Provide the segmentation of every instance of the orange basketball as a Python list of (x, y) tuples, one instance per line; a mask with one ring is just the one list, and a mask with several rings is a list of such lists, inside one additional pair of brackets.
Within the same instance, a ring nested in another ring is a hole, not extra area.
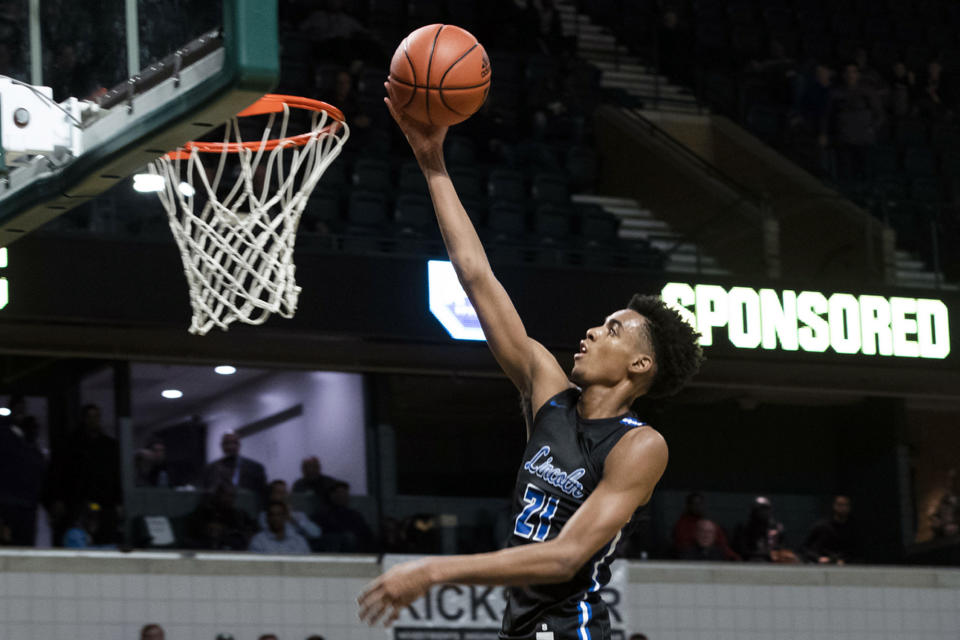
[(391, 61), (389, 81), (395, 106), (420, 122), (438, 125), (452, 125), (467, 119), (481, 107), (488, 95), (491, 78), (491, 70), (487, 54), (475, 37), (466, 30), (452, 25), (432, 24), (413, 31), (400, 43)]

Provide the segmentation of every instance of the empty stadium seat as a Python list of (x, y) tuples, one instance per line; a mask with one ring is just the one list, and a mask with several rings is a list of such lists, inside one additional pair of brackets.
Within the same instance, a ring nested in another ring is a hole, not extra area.
[(412, 193), (427, 196), (429, 192), (426, 180), (421, 169), (415, 160), (407, 160), (401, 164), (398, 179), (397, 185), (399, 193)]
[(352, 174), (352, 183), (355, 189), (386, 193), (392, 191), (391, 169), (389, 163), (380, 158), (362, 157), (355, 162)]
[(545, 238), (562, 239), (569, 235), (573, 219), (573, 211), (571, 207), (554, 204), (542, 204), (537, 207), (532, 217), (532, 230), (537, 239), (541, 241)]
[(550, 173), (548, 174), (538, 174), (533, 177), (531, 195), (536, 201), (544, 203), (556, 203), (563, 204), (569, 202), (569, 192), (566, 177)]
[(493, 200), (516, 202), (522, 202), (526, 197), (526, 192), (524, 188), (524, 182), (522, 173), (512, 169), (495, 169), (490, 172), (488, 179), (488, 195)]
[(430, 198), (417, 194), (404, 193), (398, 196), (395, 207), (395, 221), (399, 230), (404, 231), (422, 231), (426, 226), (431, 230), (436, 229), (434, 211)]
[(513, 202), (495, 201), (490, 206), (486, 219), (486, 228), (499, 238), (507, 237), (512, 238), (517, 238), (523, 235), (526, 230), (525, 212), (523, 207)]
[(387, 204), (387, 199), (382, 193), (370, 191), (355, 190), (350, 194), (347, 215), (347, 221), (353, 231), (359, 228), (376, 229), (380, 228), (388, 221)]
[(481, 173), (478, 169), (470, 166), (459, 166), (449, 168), (449, 174), (460, 198), (481, 199), (485, 197), (485, 193), (483, 187)]

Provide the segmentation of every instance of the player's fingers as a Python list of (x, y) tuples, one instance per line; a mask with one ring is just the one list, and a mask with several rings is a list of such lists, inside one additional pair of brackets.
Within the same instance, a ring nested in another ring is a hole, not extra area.
[(390, 627), (399, 617), (402, 611), (403, 607), (398, 605), (394, 605), (390, 613), (384, 622), (384, 627)]
[(385, 606), (382, 601), (382, 598), (374, 597), (366, 600), (361, 604), (359, 614), (361, 620), (368, 621), (376, 610)]
[(367, 613), (365, 620), (370, 626), (376, 626), (377, 624), (388, 612), (390, 604), (382, 600), (378, 600), (370, 609)]

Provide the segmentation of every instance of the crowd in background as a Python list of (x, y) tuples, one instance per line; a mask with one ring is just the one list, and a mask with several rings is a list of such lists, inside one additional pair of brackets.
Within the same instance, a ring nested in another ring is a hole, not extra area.
[[(53, 545), (74, 548), (176, 548), (277, 553), (352, 552), (442, 553), (439, 514), (416, 513), (402, 519), (383, 517), (376, 533), (360, 511), (350, 506), (350, 484), (324, 474), (317, 456), (303, 458), (300, 477), (290, 486), (280, 478), (270, 481), (262, 463), (241, 454), (241, 439), (235, 432), (224, 433), (219, 444), (223, 455), (196, 472), (202, 497), (191, 512), (177, 518), (158, 513), (124, 514), (120, 477), (120, 454), (116, 440), (104, 432), (97, 405), (84, 405), (78, 424), (49, 459), (37, 444), (37, 421), (26, 412), (24, 399), (12, 396), (9, 401), (10, 416), (0, 418), (0, 544), (35, 546), (38, 509), (42, 505), (49, 520)], [(861, 533), (857, 531), (849, 495), (834, 495), (828, 515), (812, 525), (803, 538), (788, 539), (784, 525), (775, 516), (771, 498), (756, 496), (746, 518), (730, 534), (707, 513), (703, 492), (689, 493), (682, 514), (672, 527), (667, 549), (656, 549), (629, 536), (621, 551), (629, 557), (664, 557), (682, 560), (839, 564), (863, 561)], [(173, 490), (182, 483), (171, 471), (164, 442), (154, 436), (134, 457), (137, 486)], [(945, 492), (927, 516), (935, 539), (956, 539), (959, 535), (956, 472), (951, 471)], [(490, 543), (479, 548), (494, 548), (505, 543), (504, 527), (497, 525), (514, 517), (507, 511), (490, 526)], [(130, 519), (130, 536), (122, 535), (124, 519)], [(240, 494), (248, 497), (242, 505), (237, 502)]]

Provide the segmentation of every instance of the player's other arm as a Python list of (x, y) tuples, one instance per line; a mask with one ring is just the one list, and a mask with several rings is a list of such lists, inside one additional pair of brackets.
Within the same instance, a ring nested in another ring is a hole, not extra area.
[(626, 434), (607, 457), (603, 478), (591, 495), (564, 526), (560, 534), (551, 541), (514, 547), (490, 553), (456, 556), (432, 557), (398, 565), (373, 582), (361, 597), (361, 619), (373, 624), (382, 617), (388, 624), (398, 616), (401, 610), (422, 595), (434, 584), (453, 583), (496, 585), (513, 585), (558, 583), (570, 580), (585, 563), (617, 535), (638, 507), (647, 503), (666, 466), (668, 454), (666, 443), (658, 432), (647, 427)]
[(508, 294), (494, 275), (481, 242), (467, 213), (461, 203), (445, 167), (442, 147), (447, 128), (422, 124), (395, 110), (388, 98), (387, 104), (394, 118), (404, 133), (426, 178), (444, 243), (459, 280), (475, 309), (490, 348), (501, 367), (522, 393), (530, 398), (534, 412), (551, 396), (569, 386), (569, 381), (553, 356), (540, 344), (528, 337), (524, 326)]

